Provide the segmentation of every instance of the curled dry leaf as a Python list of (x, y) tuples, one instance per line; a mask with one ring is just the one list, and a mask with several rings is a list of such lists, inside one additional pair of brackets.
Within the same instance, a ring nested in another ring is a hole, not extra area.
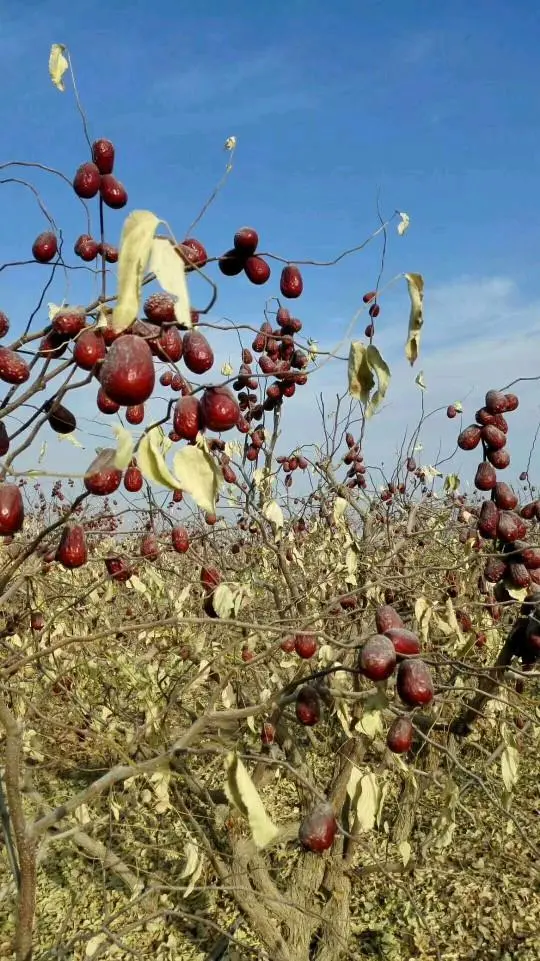
[(422, 275), (414, 273), (409, 273), (404, 275), (407, 281), (409, 294), (411, 303), (407, 341), (405, 348), (405, 353), (407, 358), (412, 366), (418, 358), (423, 317), (424, 281)]

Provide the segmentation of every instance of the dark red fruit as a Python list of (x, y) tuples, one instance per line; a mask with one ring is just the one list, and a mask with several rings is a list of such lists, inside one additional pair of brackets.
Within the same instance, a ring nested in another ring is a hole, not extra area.
[(165, 387), (169, 387), (172, 383), (173, 375), (171, 371), (167, 370), (161, 374), (160, 379), (160, 384)]
[(163, 326), (161, 330), (159, 338), (155, 343), (155, 352), (160, 359), (173, 363), (177, 363), (182, 358), (183, 350), (183, 343), (182, 336), (177, 326)]
[(233, 248), (227, 251), (219, 258), (218, 265), (221, 272), (224, 276), (230, 277), (239, 275), (244, 268), (246, 258)]
[(517, 589), (521, 589), (529, 586), (531, 582), (530, 574), (524, 564), (517, 562), (511, 561), (508, 565), (508, 578)]
[(55, 432), (63, 435), (71, 433), (76, 429), (77, 425), (75, 416), (71, 411), (61, 404), (54, 404), (54, 400), (43, 406), (45, 411), (50, 408), (48, 415), (48, 420), (51, 427)]
[(0, 380), (6, 383), (14, 385), (18, 385), (27, 381), (30, 375), (30, 369), (24, 357), (16, 352), (6, 347), (0, 346)]
[(50, 359), (57, 359), (65, 353), (67, 347), (68, 341), (65, 337), (56, 334), (52, 329), (41, 339), (38, 350), (38, 356)]
[(261, 730), (261, 743), (264, 745), (270, 745), (274, 743), (275, 737), (275, 729), (274, 725), (269, 722), (263, 722)]
[(10, 323), (8, 317), (4, 312), (0, 311), (0, 338), (4, 337), (8, 332), (10, 327)]
[(449, 419), (452, 419), (456, 417), (458, 412), (455, 406), (450, 404), (447, 408), (446, 415)]
[(86, 318), (84, 308), (72, 308), (58, 311), (55, 315), (52, 321), (52, 328), (55, 333), (66, 338), (73, 338), (83, 331), (86, 323)]
[(0, 420), (0, 457), (4, 456), (8, 451), (10, 442), (8, 433), (4, 422)]
[(493, 425), (488, 425), (482, 428), (482, 438), (487, 446), (494, 450), (500, 450), (506, 445), (506, 434)]
[(317, 691), (310, 685), (305, 685), (297, 691), (295, 711), (297, 720), (302, 724), (306, 726), (314, 726), (320, 719), (320, 700)]
[(483, 502), (480, 512), (478, 522), (478, 530), (483, 537), (494, 540), (497, 535), (497, 528), (499, 513), (498, 507), (494, 501), (490, 500)]
[(142, 556), (151, 561), (157, 560), (159, 556), (159, 544), (156, 535), (152, 532), (148, 532), (142, 537), (140, 552)]
[(207, 388), (204, 392), (200, 404), (204, 424), (208, 429), (218, 432), (230, 430), (236, 425), (240, 412), (239, 406), (232, 392), (227, 387), (219, 387), (215, 388)]
[(245, 274), (252, 283), (256, 285), (261, 285), (267, 282), (270, 277), (271, 271), (270, 267), (267, 262), (260, 257), (256, 256), (249, 256), (245, 262), (244, 267)]
[(158, 292), (149, 296), (144, 303), (143, 308), (145, 315), (150, 322), (160, 325), (164, 323), (173, 324), (177, 323), (174, 309), (175, 303), (174, 298), (169, 294), (165, 292)]
[(393, 627), (388, 629), (384, 633), (391, 641), (394, 647), (396, 654), (401, 656), (412, 655), (417, 655), (420, 651), (420, 643), (419, 639), (415, 633), (403, 627)]
[(419, 659), (402, 661), (398, 668), (396, 686), (398, 694), (402, 701), (410, 707), (424, 706), (430, 703), (434, 696), (434, 686), (430, 671), (426, 663)]
[(487, 456), (490, 463), (497, 469), (506, 469), (510, 463), (510, 455), (506, 448), (498, 450), (493, 450), (491, 449), (487, 451)]
[(204, 425), (200, 402), (196, 396), (188, 395), (179, 399), (175, 406), (173, 421), (174, 432), (181, 438), (187, 440), (195, 440), (198, 433), (202, 430)]
[(140, 337), (132, 335), (122, 335), (111, 345), (101, 367), (100, 374), (100, 382), (106, 394), (113, 400), (122, 405), (130, 406), (143, 403), (151, 396), (155, 383), (155, 371), (151, 350), (147, 342)]
[(380, 312), (380, 306), (377, 304), (372, 304), (369, 309), (369, 313), (370, 317), (375, 319), (379, 316)]
[(117, 413), (120, 407), (115, 401), (111, 400), (101, 387), (100, 387), (97, 394), (96, 401), (97, 406), (100, 412), (104, 414), (111, 415)]
[(337, 831), (337, 823), (332, 805), (327, 802), (321, 802), (302, 820), (299, 832), (299, 838), (302, 845), (305, 849), (315, 853), (320, 853), (329, 849), (333, 844)]
[(5, 536), (12, 535), (18, 532), (22, 528), (24, 520), (24, 507), (21, 490), (18, 485), (5, 483), (0, 485), (0, 535)]
[(525, 522), (515, 511), (505, 510), (499, 512), (497, 528), (497, 536), (506, 543), (510, 543), (514, 541), (519, 540), (525, 537), (527, 532), (527, 528)]
[(67, 524), (63, 530), (60, 542), (56, 551), (55, 558), (62, 566), (68, 569), (74, 569), (82, 566), (86, 563), (88, 554), (84, 529), (81, 525), (73, 524)]
[(372, 291), (364, 294), (362, 299), (364, 304), (368, 304), (369, 303), (376, 298), (377, 294), (377, 292), (376, 291)]
[(458, 437), (457, 444), (460, 449), (468, 451), (475, 449), (480, 442), (481, 436), (481, 428), (477, 425), (470, 425), (461, 432)]
[(33, 256), (37, 262), (45, 264), (54, 259), (58, 251), (58, 243), (55, 234), (49, 231), (46, 231), (38, 235), (33, 244), (32, 249)]
[(497, 482), (494, 489), (494, 499), (497, 506), (499, 508), (507, 510), (512, 510), (518, 505), (518, 497), (508, 484), (501, 482)]
[(394, 671), (396, 664), (396, 652), (392, 641), (384, 635), (376, 634), (367, 640), (360, 649), (358, 664), (360, 672), (372, 681), (381, 681), (390, 677)]
[(201, 584), (206, 592), (211, 592), (221, 583), (222, 577), (218, 569), (212, 566), (206, 566), (201, 569), (200, 579)]
[(506, 402), (506, 412), (511, 412), (517, 409), (519, 405), (519, 400), (517, 395), (510, 393), (505, 394)]
[(280, 279), (280, 289), (282, 296), (291, 299), (297, 298), (302, 294), (303, 288), (303, 280), (299, 268), (294, 265), (288, 265), (283, 268)]
[(289, 637), (284, 640), (280, 645), (281, 650), (287, 653), (292, 653), (295, 649), (295, 637)]
[(175, 526), (171, 532), (171, 539), (174, 550), (179, 553), (186, 553), (189, 548), (189, 535), (187, 530), (181, 526)]
[(184, 362), (189, 370), (197, 374), (202, 374), (206, 372), (213, 366), (214, 360), (214, 355), (211, 346), (203, 334), (195, 330), (190, 330), (183, 336), (183, 356)]
[(491, 390), (486, 393), (485, 400), (485, 406), (490, 413), (495, 414), (504, 413), (507, 409), (507, 403), (506, 396), (503, 392), (495, 390)]
[(122, 471), (114, 466), (114, 461), (116, 454), (115, 450), (111, 449), (103, 449), (92, 462), (84, 476), (84, 482), (86, 490), (90, 493), (100, 496), (106, 496), (112, 494), (119, 487), (122, 477)]
[(42, 631), (45, 625), (45, 619), (43, 614), (39, 611), (32, 611), (30, 618), (31, 629), (36, 632)]
[(107, 263), (113, 264), (118, 262), (119, 254), (118, 248), (108, 243), (104, 242), (100, 244), (100, 251), (104, 258)]
[(119, 582), (125, 582), (130, 579), (133, 573), (126, 559), (122, 557), (109, 557), (105, 559), (105, 564), (107, 571), (111, 578)]
[(115, 156), (115, 149), (113, 143), (109, 140), (102, 138), (95, 141), (92, 145), (92, 155), (93, 161), (102, 175), (111, 174), (113, 169)]
[(100, 244), (89, 235), (80, 235), (74, 246), (74, 251), (76, 255), (80, 257), (83, 261), (88, 262), (95, 260), (99, 252)]
[(414, 730), (410, 718), (403, 716), (395, 719), (390, 727), (388, 731), (386, 740), (387, 746), (393, 753), (400, 754), (406, 753), (411, 749), (414, 735)]
[(144, 419), (144, 414), (145, 412), (143, 404), (129, 406), (126, 410), (126, 420), (129, 424), (133, 425), (137, 425), (141, 423)]
[(106, 351), (105, 343), (101, 334), (92, 330), (83, 330), (77, 338), (73, 350), (73, 356), (77, 366), (84, 370), (90, 370), (105, 357)]
[(364, 333), (367, 338), (371, 338), (373, 337), (375, 332), (375, 328), (373, 324), (369, 323), (366, 327)]
[(384, 634), (391, 628), (396, 628), (403, 627), (403, 621), (401, 617), (393, 607), (389, 605), (380, 605), (377, 609), (375, 615), (375, 619), (377, 631), (380, 634)]
[(242, 256), (247, 258), (254, 254), (259, 242), (258, 232), (254, 228), (248, 227), (243, 227), (235, 233), (233, 242), (235, 250), (239, 252)]
[(200, 268), (204, 267), (208, 259), (207, 251), (201, 242), (194, 238), (185, 238), (182, 242), (178, 250), (186, 266), (186, 273), (196, 267)]
[(528, 570), (535, 570), (540, 569), (540, 548), (536, 547), (526, 547), (521, 548), (520, 553), (522, 561)]
[(96, 196), (100, 187), (101, 175), (99, 169), (94, 163), (89, 162), (82, 164), (77, 170), (73, 182), (73, 187), (76, 193), (80, 198), (89, 199)]
[(481, 463), (480, 463), (477, 469), (474, 481), (475, 487), (480, 490), (485, 491), (493, 489), (496, 483), (496, 472), (492, 465), (486, 461)]
[(101, 177), (100, 186), (100, 195), (104, 203), (108, 206), (114, 209), (119, 209), (123, 207), (127, 204), (128, 198), (126, 187), (111, 174), (106, 174)]
[(305, 659), (309, 659), (317, 652), (317, 640), (313, 635), (307, 634), (296, 634), (294, 642), (295, 650), (299, 657)]
[(143, 475), (139, 468), (135, 466), (129, 466), (126, 470), (124, 476), (124, 487), (128, 492), (133, 493), (140, 491), (143, 485)]

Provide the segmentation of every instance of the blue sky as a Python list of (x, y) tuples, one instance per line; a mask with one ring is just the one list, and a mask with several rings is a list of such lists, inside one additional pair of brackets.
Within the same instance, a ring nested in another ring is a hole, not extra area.
[[(407, 425), (413, 427), (420, 404), (414, 374), (424, 368), (428, 407), (470, 396), (466, 409), (473, 414), (486, 388), (537, 373), (540, 290), (538, 270), (540, 119), (538, 48), (540, 21), (535, 2), (380, 2), (224, 4), (209, 0), (203, 5), (161, 2), (152, 10), (140, 1), (111, 4), (105, 9), (48, 2), (0, 5), (3, 84), (0, 112), (4, 158), (43, 161), (71, 176), (87, 152), (70, 90), (60, 95), (48, 80), (47, 59), (52, 41), (69, 46), (92, 137), (109, 136), (117, 146), (116, 173), (128, 187), (129, 209), (145, 207), (166, 218), (180, 239), (224, 171), (224, 138), (234, 134), (239, 141), (232, 175), (196, 232), (214, 255), (229, 247), (236, 228), (248, 222), (259, 229), (262, 248), (292, 259), (328, 259), (364, 240), (377, 225), (377, 196), (384, 214), (407, 210), (412, 226), (403, 239), (391, 230), (385, 269), (386, 279), (406, 270), (423, 273), (426, 284), (426, 317), (422, 357), (412, 373), (402, 354), (409, 306), (403, 281), (383, 299), (377, 344), (394, 372), (387, 405), (370, 437), (374, 457), (389, 459)], [(376, 280), (382, 249), (378, 242), (332, 269), (305, 269), (305, 294), (296, 306), (307, 333), (329, 348), (340, 340), (362, 297)], [(34, 202), (19, 186), (2, 185), (1, 262), (25, 256), (44, 221)], [(222, 282), (216, 315), (260, 322), (264, 296), (277, 292), (278, 268), (262, 291), (242, 277)], [(0, 297), (16, 331), (36, 302), (44, 274), (39, 267), (0, 274)], [(78, 203), (65, 186), (40, 174), (35, 180), (70, 244), (84, 228)], [(313, 389), (338, 390), (346, 383), (343, 368), (327, 368), (291, 412), (286, 442), (304, 440), (305, 414), (313, 409)], [(513, 421), (514, 447), (523, 460), (540, 413), (536, 382), (523, 388), (523, 405)], [(457, 431), (440, 417), (430, 425), (426, 446), (450, 448)], [(118, 240), (124, 213), (110, 213), (110, 241)], [(79, 274), (70, 292), (84, 300)], [(65, 296), (61, 280), (47, 300)]]

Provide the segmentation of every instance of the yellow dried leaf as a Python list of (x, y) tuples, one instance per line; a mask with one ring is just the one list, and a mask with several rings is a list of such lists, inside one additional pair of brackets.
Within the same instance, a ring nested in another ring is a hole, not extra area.
[(121, 236), (118, 263), (118, 291), (117, 302), (112, 315), (112, 326), (115, 331), (122, 331), (130, 327), (137, 317), (141, 292), (142, 283), (152, 249), (156, 227), (160, 222), (158, 217), (150, 211), (138, 210), (129, 214), (124, 223)]
[(54, 43), (51, 47), (49, 59), (49, 71), (50, 77), (53, 83), (59, 91), (64, 92), (65, 88), (63, 77), (69, 67), (69, 63), (65, 55), (66, 45)]
[(192, 497), (202, 510), (209, 513), (214, 513), (217, 495), (223, 483), (223, 474), (210, 454), (203, 438), (199, 437), (198, 443), (194, 446), (187, 446), (177, 452), (174, 458), (174, 470), (177, 480), (177, 486)]
[(367, 361), (367, 346), (360, 341), (352, 341), (350, 348), (348, 363), (348, 389), (350, 394), (364, 404), (367, 404), (370, 393), (374, 386), (375, 382), (372, 372)]
[(267, 815), (263, 803), (249, 774), (242, 762), (235, 753), (231, 752), (227, 756), (225, 764), (226, 774), (225, 792), (231, 803), (248, 818), (254, 842), (259, 849), (263, 848), (275, 838), (278, 833), (278, 829)]
[(234, 607), (234, 597), (228, 585), (224, 584), (219, 584), (212, 594), (212, 605), (219, 618), (224, 619), (229, 619)]
[[(349, 392), (364, 404), (366, 418), (370, 418), (383, 401), (387, 391), (390, 379), (390, 370), (377, 348), (371, 344), (366, 346), (361, 342), (351, 342), (348, 371), (349, 383)], [(376, 383), (378, 388), (372, 393)]]
[(414, 273), (409, 273), (404, 275), (407, 282), (411, 305), (410, 310), (408, 333), (405, 349), (406, 356), (412, 366), (416, 361), (418, 357), (421, 333), (423, 322), (424, 281), (422, 275)]
[(192, 328), (189, 297), (186, 283), (184, 262), (168, 239), (155, 237), (152, 241), (151, 245), (149, 270), (155, 274), (158, 282), (163, 289), (176, 298), (174, 310), (176, 319), (184, 328)]
[(145, 434), (141, 441), (137, 451), (137, 463), (144, 477), (156, 485), (174, 489), (184, 487), (178, 481), (167, 466), (161, 447), (162, 431), (156, 426)]
[(271, 501), (264, 504), (263, 509), (263, 515), (274, 527), (278, 531), (282, 529), (284, 524), (284, 520), (283, 513), (279, 505), (275, 501)]
[(114, 462), (115, 467), (122, 470), (128, 467), (133, 457), (134, 441), (133, 437), (130, 432), (120, 425), (113, 425), (112, 428), (117, 440), (117, 444)]

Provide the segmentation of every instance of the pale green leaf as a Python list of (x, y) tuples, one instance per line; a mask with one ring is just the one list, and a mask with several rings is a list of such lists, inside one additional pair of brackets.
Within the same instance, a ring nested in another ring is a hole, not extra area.
[(156, 228), (160, 221), (156, 215), (147, 210), (137, 210), (128, 215), (123, 226), (120, 242), (118, 265), (118, 289), (117, 300), (112, 317), (112, 328), (116, 331), (122, 331), (130, 327), (137, 317), (143, 280), (152, 248)]
[(49, 59), (49, 72), (52, 82), (59, 91), (64, 92), (65, 88), (63, 80), (64, 74), (69, 69), (69, 64), (65, 54), (66, 46), (62, 44), (54, 43), (51, 47)]
[(518, 751), (512, 744), (507, 743), (501, 755), (501, 774), (505, 788), (510, 794), (517, 781), (518, 777), (519, 755)]
[(348, 505), (347, 499), (340, 497), (336, 497), (333, 508), (333, 515), (335, 523), (339, 523), (339, 522), (343, 517)]
[(416, 377), (415, 380), (415, 384), (421, 388), (422, 390), (426, 390), (427, 388), (424, 377), (424, 372), (420, 371)]
[(220, 488), (223, 484), (223, 474), (209, 452), (205, 440), (199, 435), (197, 444), (193, 446), (186, 446), (176, 453), (174, 460), (174, 471), (177, 481), (177, 486), (192, 497), (202, 510), (209, 513), (214, 513), (216, 501)]
[(407, 866), (410, 860), (412, 853), (412, 847), (408, 841), (404, 840), (398, 846), (398, 850), (402, 859), (404, 866)]
[(276, 501), (271, 501), (264, 504), (263, 509), (263, 516), (278, 530), (282, 530), (284, 523), (283, 513), (279, 505)]
[(450, 474), (445, 477), (444, 484), (444, 489), (448, 492), (453, 492), (459, 489), (460, 483), (460, 477), (456, 474)]
[(273, 840), (278, 833), (278, 829), (266, 813), (263, 803), (249, 774), (242, 762), (234, 752), (229, 752), (225, 764), (226, 776), (225, 791), (231, 803), (248, 819), (253, 839), (257, 848), (262, 849)]
[(186, 281), (184, 261), (168, 238), (156, 237), (152, 240), (150, 255), (150, 271), (155, 274), (158, 282), (163, 289), (175, 298), (175, 304), (174, 311), (177, 322), (185, 328), (191, 328), (192, 324), (189, 298)]
[(399, 212), (400, 221), (397, 226), (397, 232), (399, 236), (403, 236), (408, 229), (410, 225), (410, 218), (408, 214), (404, 212)]
[(217, 586), (212, 595), (212, 605), (219, 618), (224, 619), (229, 619), (234, 607), (234, 597), (228, 585), (222, 583)]
[(121, 425), (112, 425), (112, 429), (117, 439), (117, 444), (114, 462), (115, 467), (122, 470), (128, 467), (133, 457), (134, 441), (132, 434)]
[(137, 463), (144, 477), (158, 486), (162, 486), (171, 489), (184, 488), (172, 473), (167, 465), (161, 448), (162, 432), (159, 427), (154, 427), (142, 438), (137, 451)]

